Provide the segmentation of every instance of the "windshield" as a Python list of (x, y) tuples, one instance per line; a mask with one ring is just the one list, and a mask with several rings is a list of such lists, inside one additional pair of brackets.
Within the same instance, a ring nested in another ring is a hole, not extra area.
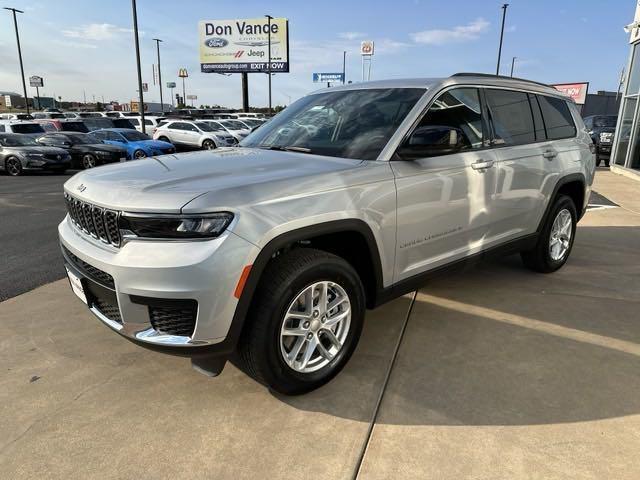
[(50, 113), (48, 114), (49, 118), (54, 119), (66, 118), (64, 114), (60, 113)]
[(141, 141), (148, 140), (151, 138), (147, 135), (142, 133), (135, 130), (130, 130), (132, 131), (125, 131), (119, 132), (129, 141)]
[(219, 122), (224, 126), (232, 130), (245, 130), (248, 128), (240, 122), (235, 120), (223, 120)]
[(21, 133), (25, 134), (38, 133), (43, 133), (45, 132), (40, 124), (32, 123), (25, 123), (23, 124), (14, 124), (10, 127), (14, 133)]
[(594, 126), (597, 127), (616, 127), (617, 117), (613, 116), (603, 116), (601, 117), (596, 117), (594, 120)]
[(37, 146), (39, 145), (34, 138), (17, 134), (15, 135), (0, 135), (0, 145), (7, 147), (16, 146)]
[(99, 144), (104, 143), (95, 136), (91, 134), (67, 134), (67, 137), (76, 145)]
[(418, 88), (395, 88), (391, 89), (369, 89), (338, 91), (310, 95), (297, 101), (266, 124), (257, 129), (242, 142), (240, 146), (265, 148), (276, 147), (291, 147), (307, 150), (311, 153), (328, 156), (366, 160), (375, 160), (400, 124), (426, 90)]

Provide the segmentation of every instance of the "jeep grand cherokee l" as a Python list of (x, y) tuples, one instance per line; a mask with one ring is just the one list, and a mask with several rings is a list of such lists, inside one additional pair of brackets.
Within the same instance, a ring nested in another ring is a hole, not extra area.
[(58, 230), (72, 289), (102, 323), (140, 346), (190, 357), (195, 368), (216, 376), (230, 358), (252, 377), (280, 393), (297, 394), (319, 387), (339, 372), (354, 351), (362, 328), (365, 310), (416, 288), (436, 270), (474, 260), (490, 252), (520, 252), (525, 266), (539, 272), (554, 272), (568, 260), (576, 234), (576, 224), (586, 209), (595, 168), (590, 139), (574, 103), (549, 86), (523, 80), (477, 74), (458, 74), (442, 79), (379, 81), (325, 89), (300, 99), (233, 148), (178, 154), (81, 172), (67, 181), (64, 188), (68, 211)]

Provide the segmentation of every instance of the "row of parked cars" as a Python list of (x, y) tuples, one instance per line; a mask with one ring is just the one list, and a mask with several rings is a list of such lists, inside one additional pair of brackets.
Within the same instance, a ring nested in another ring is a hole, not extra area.
[(0, 118), (0, 169), (13, 176), (17, 176), (28, 170), (48, 170), (63, 172), (70, 168), (90, 168), (107, 163), (175, 153), (177, 145), (194, 148), (209, 149), (235, 146), (253, 130), (263, 124), (267, 120), (258, 118), (239, 118), (195, 119), (190, 115), (171, 116), (145, 115), (146, 129), (152, 136), (141, 132), (140, 116), (120, 116), (121, 112), (106, 112), (104, 116), (98, 112), (72, 112), (79, 117), (71, 118), (68, 113), (56, 112), (37, 112), (30, 116), (23, 114), (12, 114), (13, 118)]

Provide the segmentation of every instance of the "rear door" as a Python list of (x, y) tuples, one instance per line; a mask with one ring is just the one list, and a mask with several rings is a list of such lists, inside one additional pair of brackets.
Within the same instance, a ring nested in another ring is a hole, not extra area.
[[(390, 164), (396, 177), (397, 199), (397, 236), (395, 281), (400, 281), (464, 257), (483, 249), (493, 209), (492, 204), (496, 183), (495, 155), (488, 147), (487, 132), (479, 90), (474, 87), (456, 87), (445, 91), (436, 98), (398, 150)], [(447, 152), (452, 140), (461, 144)], [(454, 129), (454, 136), (448, 133), (441, 138), (442, 132), (449, 132)], [(444, 145), (446, 150), (438, 151)]]
[(493, 217), (489, 233), (492, 244), (498, 244), (534, 232), (546, 204), (545, 195), (558, 171), (557, 166), (553, 161), (554, 156), (553, 145), (547, 140), (539, 105), (535, 96), (526, 92), (506, 89), (488, 88), (484, 89), (492, 132), (492, 142), (498, 163), (498, 175)]

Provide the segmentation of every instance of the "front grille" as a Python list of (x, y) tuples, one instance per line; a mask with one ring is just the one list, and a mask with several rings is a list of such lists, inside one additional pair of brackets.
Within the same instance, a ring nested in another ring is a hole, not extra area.
[(195, 328), (197, 309), (197, 302), (194, 300), (175, 300), (173, 305), (169, 304), (165, 305), (149, 305), (149, 311), (150, 321), (153, 327), (158, 333), (170, 335), (185, 336), (192, 336)]
[(60, 161), (64, 159), (66, 159), (66, 155), (58, 154), (44, 154), (44, 158), (50, 160)]
[(84, 261), (69, 251), (66, 247), (62, 246), (63, 251), (68, 260), (83, 273), (92, 279), (111, 289), (115, 289), (115, 285), (113, 277), (109, 274), (95, 267)]
[(122, 320), (120, 312), (117, 304), (114, 304), (110, 301), (106, 299), (96, 296), (93, 302), (93, 306), (98, 310), (106, 317), (111, 320), (116, 322), (122, 324)]
[(102, 208), (77, 199), (66, 193), (65, 194), (65, 199), (69, 216), (76, 226), (88, 234), (106, 243), (119, 247), (121, 242), (121, 238), (118, 226), (118, 212)]

